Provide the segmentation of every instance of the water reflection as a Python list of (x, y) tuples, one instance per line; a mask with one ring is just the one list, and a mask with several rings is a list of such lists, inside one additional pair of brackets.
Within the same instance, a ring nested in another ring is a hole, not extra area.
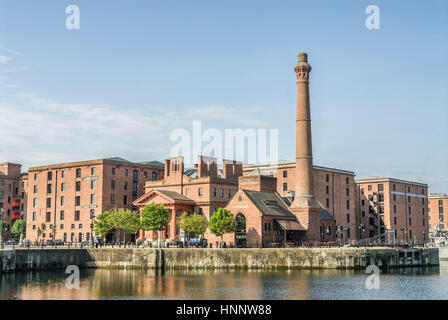
[(69, 290), (65, 285), (66, 275), (64, 270), (40, 271), (0, 275), (0, 299), (62, 299), (66, 300), (85, 299), (192, 299), (196, 300), (207, 299), (223, 300), (228, 299), (292, 299), (296, 300), (309, 299), (448, 299), (448, 269), (436, 268), (410, 268), (408, 269), (393, 269), (386, 273), (381, 273), (381, 290), (367, 290), (364, 285), (367, 275), (362, 272), (339, 270), (293, 270), (269, 271), (249, 270), (241, 271), (219, 270), (192, 270), (188, 271), (172, 270), (162, 273), (151, 270), (121, 270), (89, 269), (81, 270), (80, 290)]

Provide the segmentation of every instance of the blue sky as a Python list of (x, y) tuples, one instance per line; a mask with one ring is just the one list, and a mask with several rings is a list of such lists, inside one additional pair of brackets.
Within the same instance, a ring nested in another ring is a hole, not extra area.
[[(293, 160), (295, 153), (295, 113), (296, 95), (294, 67), (299, 52), (307, 52), (312, 68), (310, 87), (315, 164), (355, 171), (358, 178), (376, 175), (427, 182), (431, 192), (448, 192), (448, 1), (436, 1), (300, 1), (229, 0), (225, 1), (123, 1), (1, 0), (0, 8), (0, 161), (18, 161), (26, 166), (116, 156), (138, 161), (166, 158), (173, 143), (168, 138), (174, 128), (191, 129), (193, 120), (201, 120), (203, 128), (273, 128), (279, 130), (279, 159)], [(366, 17), (365, 8), (372, 3), (380, 8), (380, 30), (368, 30), (364, 24)], [(67, 30), (65, 8), (72, 3), (80, 7), (80, 30)]]

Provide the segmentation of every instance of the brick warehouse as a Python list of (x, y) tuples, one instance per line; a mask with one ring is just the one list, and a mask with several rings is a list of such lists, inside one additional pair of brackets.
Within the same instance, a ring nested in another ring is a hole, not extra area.
[[(164, 204), (171, 212), (171, 224), (163, 237), (172, 239), (183, 237), (175, 221), (184, 212), (196, 212), (205, 214), (208, 219), (219, 207), (227, 207), (238, 220), (239, 230), (235, 235), (226, 235), (225, 240), (236, 244), (244, 242), (247, 246), (257, 246), (262, 243), (278, 243), (298, 239), (305, 240), (352, 241), (376, 236), (384, 232), (397, 241), (409, 243), (426, 241), (430, 230), (436, 223), (430, 213), (434, 214), (443, 205), (429, 211), (426, 184), (390, 178), (371, 178), (355, 180), (355, 172), (314, 165), (311, 141), (311, 119), (309, 91), (309, 75), (311, 71), (306, 54), (300, 54), (295, 69), (297, 84), (296, 161), (280, 161), (276, 164), (254, 165), (243, 165), (236, 161), (225, 160), (219, 170), (216, 158), (200, 156), (194, 168), (184, 168), (183, 157), (166, 160), (164, 164), (159, 162), (133, 163), (120, 158), (112, 158), (29, 168), (29, 175), (20, 173), (20, 165), (5, 167), (0, 174), (0, 189), (4, 198), (10, 188), (1, 186), (2, 176), (19, 184), (4, 182), (14, 191), (18, 186), (17, 193), (6, 196), (3, 206), (17, 217), (18, 200), (10, 204), (7, 197), (21, 200), (20, 205), (27, 222), (27, 239), (37, 240), (37, 229), (43, 222), (47, 228), (41, 238), (50, 239), (49, 226), (55, 222), (57, 226), (56, 239), (71, 241), (82, 241), (90, 236), (91, 214), (97, 214), (114, 207), (141, 208), (147, 203), (154, 202)], [(155, 238), (154, 232), (140, 232), (140, 238)], [(207, 240), (216, 241), (212, 234), (206, 234)], [(114, 240), (119, 234), (112, 233), (107, 237)]]
[[(70, 242), (81, 242), (90, 238), (92, 218), (102, 212), (117, 207), (132, 209), (132, 202), (144, 193), (144, 181), (161, 179), (163, 175), (163, 164), (157, 161), (138, 163), (133, 163), (121, 158), (103, 159), (59, 164), (29, 168), (28, 209), (27, 230), (26, 234), (28, 240), (35, 241), (38, 237), (38, 228), (44, 223), (45, 229), (40, 239), (47, 240), (52, 238), (50, 227), (53, 223), (57, 226), (55, 239)], [(108, 235), (107, 240), (117, 239), (120, 235), (113, 232)]]
[(433, 193), (429, 195), (429, 206), (428, 211), (429, 227), (429, 231), (432, 232), (434, 231), (434, 228), (439, 231), (443, 231), (446, 232), (447, 230), (446, 220), (444, 218), (444, 214), (448, 212), (448, 193)]
[(21, 218), (26, 219), (27, 183), (28, 183), (27, 174), (21, 172), (21, 165), (13, 163), (0, 163), (0, 213), (2, 216), (2, 221), (7, 224), (4, 236), (10, 236), (10, 230), (14, 223), (14, 221)]

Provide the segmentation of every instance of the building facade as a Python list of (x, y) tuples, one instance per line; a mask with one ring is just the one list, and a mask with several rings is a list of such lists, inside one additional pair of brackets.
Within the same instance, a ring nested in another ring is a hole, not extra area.
[(428, 200), (429, 198), (429, 212), (428, 216), (429, 232), (440, 231), (447, 232), (447, 226), (445, 218), (445, 214), (448, 214), (448, 193), (434, 193), (429, 195)]
[[(336, 241), (347, 242), (358, 239), (359, 223), (356, 209), (355, 180), (355, 172), (319, 166), (313, 166), (314, 192), (317, 202), (335, 219), (336, 229)], [(246, 175), (256, 170), (265, 175), (269, 175), (277, 178), (277, 192), (283, 197), (294, 199), (296, 175), (295, 177), (296, 167), (295, 162), (289, 161), (280, 161), (276, 164), (272, 165), (249, 165), (243, 166), (243, 174)]]
[(9, 238), (11, 235), (10, 231), (16, 219), (26, 219), (26, 195), (27, 175), (21, 172), (21, 164), (11, 163), (2, 163), (0, 166), (0, 213), (2, 221), (7, 224), (3, 234), (5, 238)]
[(372, 237), (387, 233), (387, 241), (393, 241), (409, 244), (416, 243), (422, 243), (428, 241), (429, 232), (428, 207), (428, 188), (427, 184), (390, 178), (376, 177), (356, 180), (357, 190), (357, 205), (359, 213), (360, 221), (363, 227), (360, 237), (365, 238)]
[[(28, 191), (28, 213), (26, 238), (31, 241), (53, 239), (52, 225), (56, 225), (56, 232), (55, 239), (67, 242), (80, 242), (88, 240), (92, 232), (92, 224), (94, 217), (103, 212), (115, 208), (122, 208), (133, 209), (132, 202), (143, 194), (145, 180), (160, 180), (163, 176), (163, 164), (157, 162), (133, 163), (121, 158), (103, 159), (59, 164), (29, 168)], [(118, 231), (113, 231), (107, 236), (107, 240), (113, 240), (119, 237)]]
[[(207, 219), (219, 208), (224, 208), (238, 190), (238, 177), (242, 175), (242, 163), (235, 161), (223, 160), (223, 168), (218, 170), (216, 158), (211, 157), (199, 156), (198, 161), (192, 169), (184, 169), (184, 164), (183, 157), (177, 157), (166, 160), (164, 178), (160, 181), (147, 181), (145, 185), (145, 195), (133, 203), (141, 209), (147, 204), (153, 202), (157, 204), (162, 204), (170, 210), (170, 226), (162, 237), (169, 239), (177, 239), (182, 237), (181, 232), (177, 226), (177, 222), (179, 218), (184, 212), (204, 214)], [(155, 239), (156, 235), (151, 231), (141, 231), (141, 239)], [(206, 235), (210, 241), (216, 241), (213, 235), (207, 233)]]

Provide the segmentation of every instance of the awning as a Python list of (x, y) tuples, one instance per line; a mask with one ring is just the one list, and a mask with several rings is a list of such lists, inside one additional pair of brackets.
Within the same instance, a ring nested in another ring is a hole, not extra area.
[(306, 231), (306, 228), (296, 221), (292, 220), (276, 220), (279, 225), (280, 225), (281, 229), (286, 230), (291, 230)]

